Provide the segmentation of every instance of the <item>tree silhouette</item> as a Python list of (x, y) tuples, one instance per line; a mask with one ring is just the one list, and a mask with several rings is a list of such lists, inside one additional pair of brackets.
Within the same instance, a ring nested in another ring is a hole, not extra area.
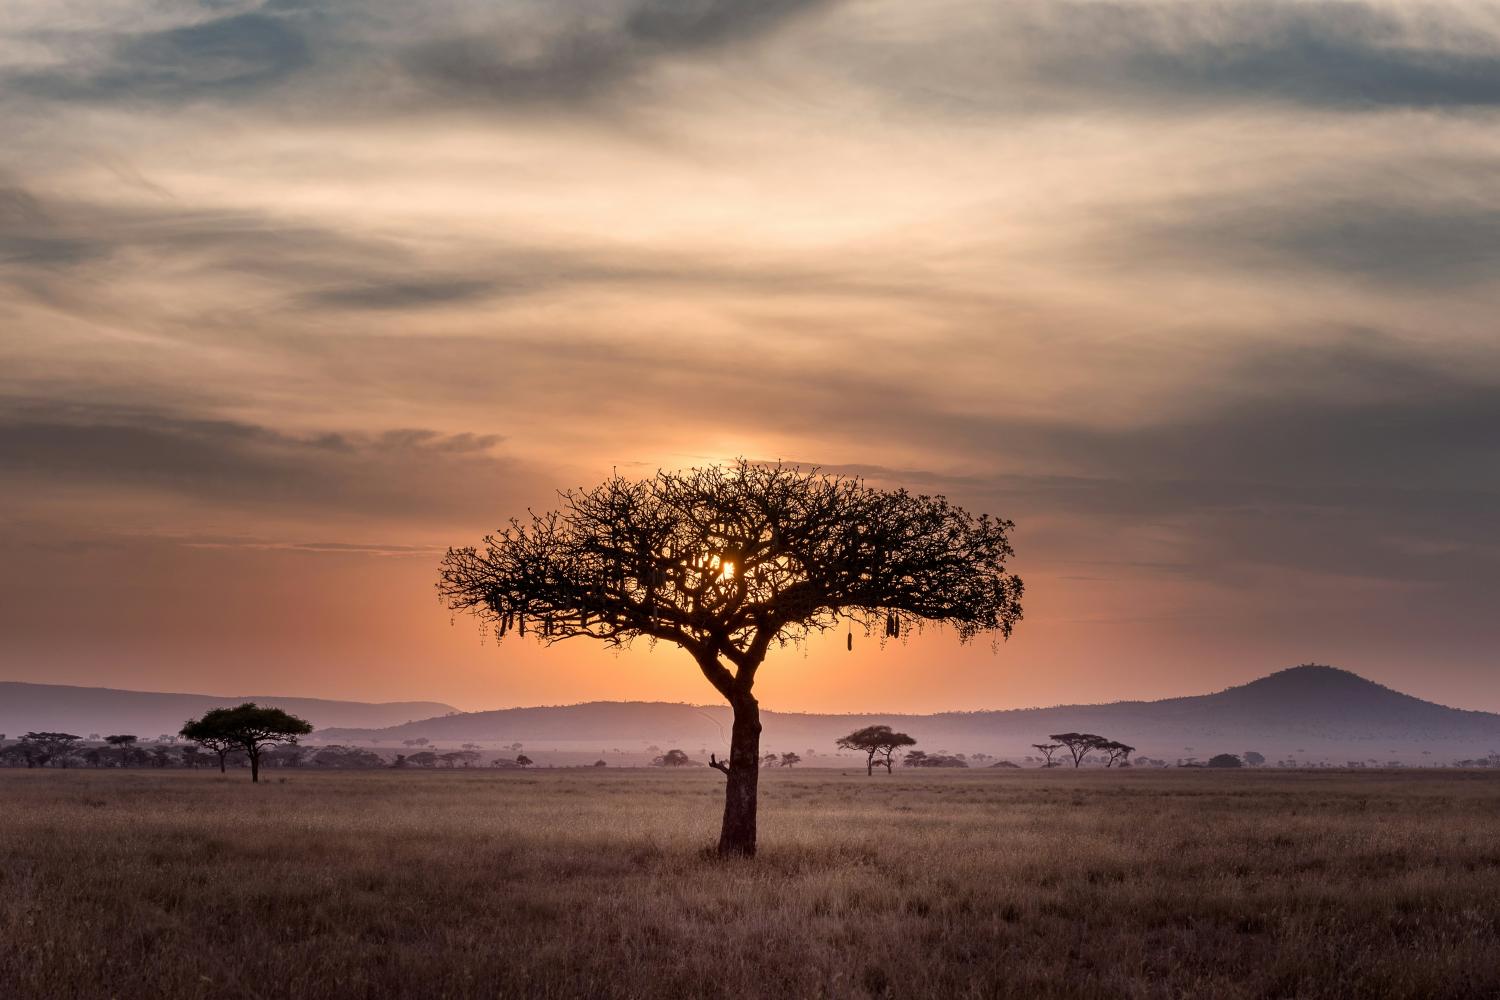
[(1044, 761), (1043, 768), (1049, 768), (1056, 766), (1052, 758), (1055, 751), (1063, 747), (1062, 743), (1052, 743), (1048, 744), (1037, 744), (1031, 745), (1042, 754)]
[(126, 734), (108, 735), (104, 737), (105, 742), (120, 749), (121, 767), (125, 766), (128, 760), (130, 750), (138, 740), (137, 736)]
[[(195, 730), (196, 736), (187, 736), (187, 725), (181, 733), (199, 746), (216, 754), (220, 765), (221, 773), (227, 773), (226, 759), (228, 754), (237, 748), (238, 744), (226, 735), (211, 733), (201, 727)], [(193, 724), (190, 719), (189, 725)]]
[(880, 757), (879, 763), (886, 767), (888, 774), (892, 771), (892, 754), (899, 748), (913, 746), (917, 743), (912, 737), (903, 733), (893, 732), (889, 726), (881, 725), (873, 725), (856, 731), (836, 741), (836, 745), (842, 748), (867, 752), (867, 776), (872, 774), (876, 758)]
[(780, 764), (783, 767), (792, 767), (801, 762), (802, 758), (796, 752), (786, 752), (781, 755)]
[(1100, 749), (1110, 742), (1103, 737), (1094, 734), (1080, 733), (1051, 734), (1048, 738), (1066, 747), (1072, 757), (1075, 768), (1079, 767), (1083, 761), (1087, 759), (1090, 753)]
[(60, 732), (34, 732), (26, 732), (17, 746), (19, 752), (27, 762), (28, 768), (45, 766), (54, 760), (65, 767), (69, 756), (73, 753), (81, 737), (77, 735)]
[[(182, 728), (180, 735), (213, 749), (213, 743), (221, 743), (232, 749), (242, 750), (249, 757), (253, 783), (258, 781), (261, 756), (266, 749), (284, 743), (295, 744), (298, 737), (312, 732), (311, 724), (278, 708), (258, 706), (251, 701), (234, 708), (219, 708), (208, 711), (201, 720), (189, 720)], [(220, 755), (222, 771), (223, 751)]]
[(719, 850), (720, 854), (754, 855), (761, 724), (753, 681), (769, 650), (845, 624), (859, 624), (867, 632), (883, 626), (886, 636), (925, 621), (952, 625), (963, 642), (989, 630), (1008, 636), (1021, 615), (1022, 581), (1005, 571), (1011, 522), (971, 515), (942, 498), (869, 488), (857, 480), (741, 461), (727, 469), (715, 467), (633, 481), (617, 476), (592, 489), (566, 492), (560, 510), (515, 521), (477, 547), (448, 550), (438, 587), (452, 609), (477, 613), (501, 637), (529, 632), (545, 644), (581, 636), (620, 647), (640, 637), (681, 646), (734, 711), (728, 761), (709, 760), (727, 778)]
[(533, 765), (533, 760), (524, 754), (519, 754), (515, 759), (515, 763), (523, 769)]
[(1107, 755), (1106, 767), (1112, 767), (1117, 763), (1122, 761), (1128, 764), (1130, 754), (1134, 752), (1135, 748), (1117, 741), (1106, 741), (1096, 748)]

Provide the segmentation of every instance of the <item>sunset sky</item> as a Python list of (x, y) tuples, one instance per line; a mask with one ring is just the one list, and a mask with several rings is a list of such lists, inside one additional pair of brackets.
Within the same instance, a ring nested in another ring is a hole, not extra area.
[(710, 702), (717, 696), (680, 651), (488, 642), (436, 601), (438, 558), (571, 485), (731, 459), (784, 460), (932, 493), (1013, 519), (1027, 618), (999, 651), (929, 633), (900, 646), (831, 637), (769, 659), (757, 682), (762, 705), (782, 710), (977, 709), (1202, 693), (1311, 659), (1450, 705), (1500, 710), (1500, 8), (1486, 3), (1064, 0), (437, 0), (5, 0), (0, 28), (0, 679), (165, 690), (447, 701), (465, 710), (610, 698)]

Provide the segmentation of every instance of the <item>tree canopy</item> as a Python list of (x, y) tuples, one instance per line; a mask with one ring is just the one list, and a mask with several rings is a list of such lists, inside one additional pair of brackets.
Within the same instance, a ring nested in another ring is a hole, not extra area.
[(721, 853), (754, 853), (760, 722), (752, 685), (769, 649), (847, 624), (850, 628), (894, 638), (928, 622), (951, 627), (963, 642), (990, 631), (1008, 637), (1021, 617), (1022, 582), (1008, 571), (1010, 521), (969, 513), (939, 497), (870, 488), (863, 481), (785, 466), (738, 462), (730, 466), (661, 473), (643, 481), (614, 476), (597, 487), (565, 491), (559, 509), (514, 520), (478, 545), (448, 550), (437, 587), (450, 608), (476, 614), (500, 638), (529, 635), (545, 644), (581, 637), (619, 646), (640, 638), (679, 644), (735, 711), (729, 761), (709, 760), (728, 777)]
[(1094, 734), (1070, 732), (1049, 735), (1048, 739), (1061, 744), (1067, 749), (1072, 758), (1075, 768), (1080, 766), (1092, 752), (1103, 749), (1111, 742), (1104, 737)]
[(221, 760), (229, 748), (242, 750), (250, 760), (253, 782), (257, 782), (261, 757), (266, 748), (283, 743), (295, 743), (298, 737), (312, 732), (311, 724), (278, 708), (258, 706), (251, 701), (232, 708), (217, 708), (209, 711), (200, 719), (187, 721), (179, 735), (220, 752)]
[(561, 510), (513, 521), (478, 547), (449, 549), (438, 586), (452, 608), (474, 612), (501, 636), (530, 634), (544, 644), (582, 636), (620, 645), (642, 636), (676, 643), (700, 658), (707, 678), (728, 698), (749, 681), (770, 643), (791, 643), (850, 619), (869, 629), (894, 623), (893, 633), (928, 622), (951, 625), (963, 641), (989, 630), (1009, 636), (1021, 616), (1022, 581), (1005, 570), (1011, 522), (968, 513), (942, 498), (873, 489), (857, 480), (741, 461), (728, 470), (716, 467), (634, 481), (616, 476), (595, 488), (565, 491)]
[(867, 775), (872, 774), (874, 765), (880, 756), (879, 763), (886, 767), (888, 774), (892, 771), (892, 755), (897, 749), (916, 745), (916, 740), (907, 734), (892, 731), (891, 727), (884, 725), (873, 725), (857, 730), (835, 742), (841, 748), (867, 752)]

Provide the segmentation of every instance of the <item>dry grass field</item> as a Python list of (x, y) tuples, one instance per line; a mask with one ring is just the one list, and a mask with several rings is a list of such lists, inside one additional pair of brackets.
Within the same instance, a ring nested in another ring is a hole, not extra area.
[(760, 858), (724, 865), (703, 851), (715, 838), (722, 778), (706, 768), (680, 773), (626, 771), (291, 773), (253, 787), (243, 774), (0, 770), (0, 996), (14, 1000), (63, 998), (856, 997), (1500, 998), (1500, 775), (1460, 771), (1412, 773), (974, 772), (879, 775), (802, 770), (764, 776)]

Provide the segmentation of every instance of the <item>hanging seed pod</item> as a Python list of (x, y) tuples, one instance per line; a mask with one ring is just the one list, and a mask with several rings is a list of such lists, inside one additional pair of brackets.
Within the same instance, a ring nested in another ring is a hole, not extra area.
[(895, 638), (899, 638), (900, 634), (900, 617), (893, 614), (892, 635)]
[(852, 652), (852, 639), (853, 641), (852, 628), (847, 637), (847, 649)]
[(526, 619), (524, 613), (517, 616), (519, 620), (518, 625), (518, 630), (521, 637), (525, 637), (526, 633)]

